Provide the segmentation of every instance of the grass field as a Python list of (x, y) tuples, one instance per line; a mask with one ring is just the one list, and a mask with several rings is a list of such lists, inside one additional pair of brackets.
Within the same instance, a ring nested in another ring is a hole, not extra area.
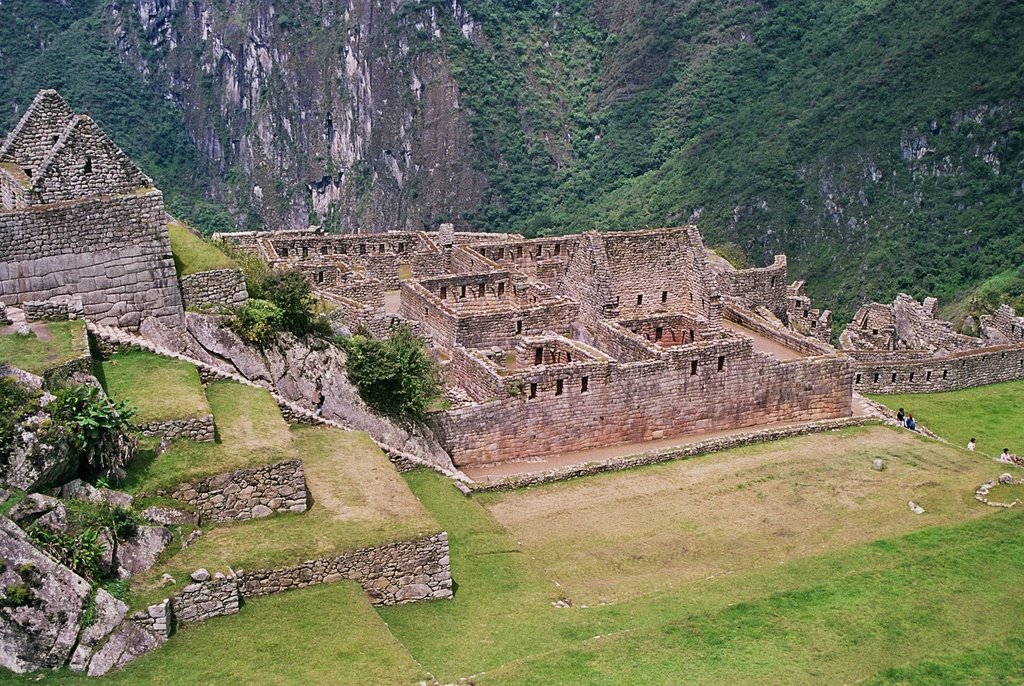
[(931, 430), (957, 446), (964, 447), (973, 436), (978, 439), (977, 452), (995, 458), (1007, 447), (1014, 454), (1024, 454), (1024, 424), (1021, 420), (1021, 409), (1024, 405), (1024, 380), (950, 392), (919, 394), (871, 396), (892, 409), (903, 407)]
[(116, 401), (126, 401), (138, 410), (134, 420), (138, 424), (161, 421), (202, 417), (209, 415), (211, 411), (204, 392), (199, 375), (194, 365), (141, 350), (134, 350), (113, 355), (109, 360), (99, 362), (96, 366), (97, 375), (108, 394)]
[(75, 359), (88, 355), (84, 332), (84, 322), (79, 320), (60, 322), (51, 322), (46, 325), (52, 337), (50, 340), (42, 340), (33, 335), (26, 337), (11, 335), (0, 336), (0, 362), (7, 363), (34, 374), (40, 375), (52, 368)]
[(184, 224), (173, 220), (167, 225), (175, 264), (179, 277), (210, 270), (238, 268), (238, 265), (211, 242), (192, 234)]

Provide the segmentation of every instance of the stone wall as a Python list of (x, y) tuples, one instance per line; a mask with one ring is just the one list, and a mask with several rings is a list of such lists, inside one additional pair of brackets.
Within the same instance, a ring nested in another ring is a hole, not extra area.
[(159, 493), (192, 505), (204, 521), (224, 521), (253, 519), (263, 517), (279, 511), (304, 512), (307, 508), (308, 495), (301, 461), (288, 461), (271, 465), (239, 470), (179, 484), (171, 489)]
[(232, 578), (192, 583), (171, 598), (173, 616), (176, 621), (196, 623), (216, 617), (238, 613), (241, 599), (239, 580)]
[(769, 310), (777, 317), (784, 320), (787, 314), (787, 258), (783, 255), (777, 255), (772, 265), (765, 267), (740, 270), (724, 268), (718, 271), (718, 287), (722, 295), (735, 298), (745, 303), (751, 308), (763, 307)]
[(802, 422), (851, 416), (853, 374), (849, 359), (839, 354), (782, 362), (753, 350), (751, 340), (737, 336), (661, 350), (657, 359), (637, 362), (591, 363), (552, 366), (523, 377), (530, 390), (518, 396), (432, 414), (430, 423), (457, 466), (470, 465), (583, 450), (603, 446), (644, 441), (769, 423)]
[(185, 438), (199, 442), (213, 442), (215, 438), (215, 429), (213, 415), (205, 415), (207, 416), (145, 423), (137, 425), (137, 429), (145, 436), (158, 436), (166, 439)]
[(0, 211), (0, 299), (10, 306), (31, 300), (47, 300), (56, 296), (79, 295), (82, 299), (85, 318), (91, 321), (135, 329), (146, 316), (158, 317), (171, 324), (180, 323), (183, 308), (166, 229), (162, 193), (154, 190), (136, 195), (84, 200), (12, 211)]
[(827, 431), (832, 431), (877, 422), (878, 420), (862, 417), (825, 420), (772, 429), (750, 431), (676, 447), (653, 450), (634, 455), (561, 467), (545, 471), (511, 476), (498, 479), (473, 483), (469, 487), (472, 492), (482, 492), (512, 490), (558, 481), (562, 481), (606, 472), (626, 470), (642, 466), (699, 456), (733, 448)]
[(26, 301), (22, 306), (27, 321), (65, 321), (83, 318), (83, 306), (81, 296), (57, 296), (48, 300), (38, 301)]
[(219, 269), (187, 275), (180, 279), (184, 304), (188, 309), (203, 309), (212, 306), (231, 308), (243, 305), (248, 298), (243, 272), (239, 269)]
[(399, 542), (378, 547), (362, 549), (331, 558), (308, 561), (291, 568), (249, 572), (238, 576), (243, 597), (254, 597), (346, 579), (359, 581), (370, 597), (372, 603), (378, 605), (393, 605), (429, 599), (443, 599), (452, 597), (452, 582), (447, 533), (442, 532), (419, 540)]
[(961, 389), (1015, 380), (1024, 379), (1024, 346), (1009, 345), (939, 356), (927, 351), (846, 351), (854, 360), (854, 389), (860, 392), (885, 394), (935, 392)]

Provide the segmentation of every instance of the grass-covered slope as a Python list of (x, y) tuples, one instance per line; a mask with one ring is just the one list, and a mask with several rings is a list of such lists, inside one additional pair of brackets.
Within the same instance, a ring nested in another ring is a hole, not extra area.
[(127, 402), (138, 411), (132, 420), (137, 424), (208, 416), (211, 412), (199, 375), (194, 365), (144, 351), (134, 350), (113, 355), (109, 359), (95, 364), (95, 370), (108, 395), (117, 402)]
[(41, 375), (48, 370), (75, 359), (83, 358), (89, 354), (86, 343), (84, 320), (74, 320), (64, 322), (36, 323), (32, 327), (41, 331), (37, 334), (34, 330), (29, 336), (20, 336), (14, 333), (0, 335), (0, 363), (7, 363), (34, 374)]
[(219, 248), (210, 241), (199, 237), (194, 234), (183, 224), (177, 221), (173, 221), (168, 224), (168, 232), (177, 273), (181, 277), (205, 271), (236, 268), (238, 265)]

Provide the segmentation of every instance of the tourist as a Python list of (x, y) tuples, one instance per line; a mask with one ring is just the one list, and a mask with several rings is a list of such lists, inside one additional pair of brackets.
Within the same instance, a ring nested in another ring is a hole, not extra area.
[(999, 459), (1000, 462), (1009, 463), (1014, 463), (1014, 462), (1009, 452), (1009, 448), (1004, 448), (1003, 452)]
[(317, 397), (315, 405), (315, 416), (320, 417), (322, 413), (325, 402), (325, 396), (322, 389), (322, 387), (319, 383), (317, 386)]
[(896, 418), (898, 422), (901, 426), (905, 425), (905, 413), (904, 408), (900, 407), (898, 410)]
[(972, 437), (967, 445), (967, 450), (974, 452), (976, 449), (976, 439)]
[(916, 431), (916, 423), (911, 414), (908, 414), (905, 423), (905, 427), (910, 430)]

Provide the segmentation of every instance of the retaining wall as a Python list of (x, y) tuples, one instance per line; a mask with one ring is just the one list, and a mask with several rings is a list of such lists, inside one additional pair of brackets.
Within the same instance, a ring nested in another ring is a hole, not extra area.
[(146, 423), (137, 425), (137, 429), (145, 436), (159, 436), (166, 439), (185, 438), (199, 442), (211, 442), (215, 440), (215, 429), (213, 415), (207, 415), (203, 417), (172, 420)]
[(883, 394), (936, 392), (955, 390), (1015, 380), (1024, 379), (1024, 346), (1002, 346), (938, 357), (929, 352), (900, 351), (888, 352), (864, 351), (846, 351), (854, 360), (854, 387), (859, 392)]
[(239, 269), (221, 269), (196, 273), (185, 276), (180, 279), (185, 308), (193, 309), (204, 309), (212, 306), (229, 308), (241, 306), (248, 298), (243, 272)]
[(171, 489), (158, 493), (191, 504), (205, 521), (222, 521), (245, 520), (263, 517), (279, 511), (302, 512), (306, 510), (308, 497), (302, 462), (296, 460), (225, 473), (202, 479), (182, 483)]

